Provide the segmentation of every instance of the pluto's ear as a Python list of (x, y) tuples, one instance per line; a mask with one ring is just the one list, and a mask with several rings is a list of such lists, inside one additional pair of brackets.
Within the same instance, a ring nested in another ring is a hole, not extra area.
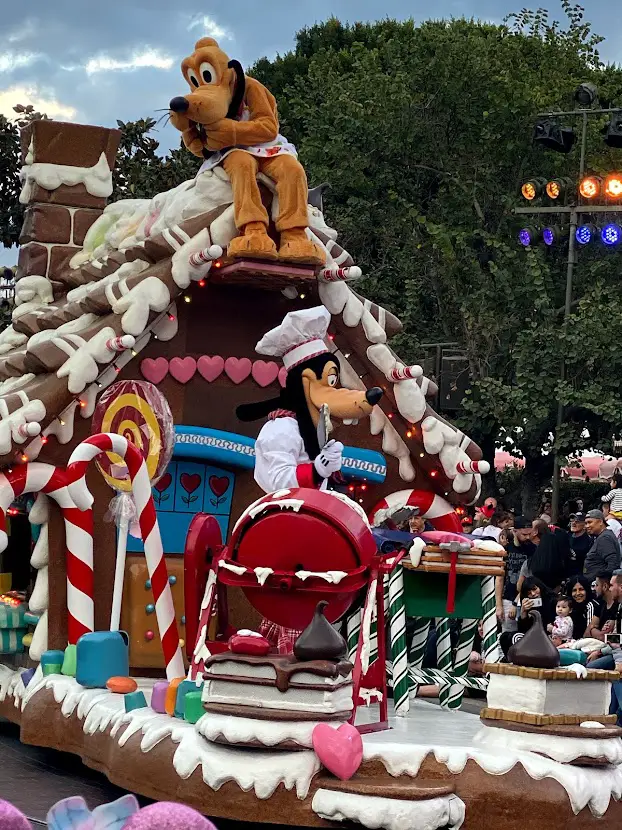
[(239, 110), (245, 95), (246, 89), (246, 80), (244, 71), (239, 61), (235, 60), (230, 60), (228, 64), (228, 68), (233, 69), (235, 74), (235, 85), (232, 100), (227, 114), (227, 118), (234, 119), (238, 117)]
[(238, 419), (243, 422), (249, 422), (258, 420), (265, 417), (271, 412), (279, 408), (282, 404), (281, 398), (277, 397), (269, 400), (246, 404), (242, 404), (236, 408), (236, 414)]
[(218, 44), (216, 40), (210, 37), (205, 37), (197, 41), (195, 45), (195, 51), (202, 48), (214, 46), (218, 48)]

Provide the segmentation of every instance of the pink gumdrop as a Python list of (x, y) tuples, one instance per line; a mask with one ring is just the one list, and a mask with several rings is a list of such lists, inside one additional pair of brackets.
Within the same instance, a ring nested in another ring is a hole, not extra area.
[(144, 808), (129, 818), (122, 830), (218, 830), (214, 824), (195, 810), (185, 805), (163, 802), (159, 802)]
[(31, 825), (22, 812), (7, 801), (0, 801), (0, 827), (4, 830), (31, 830)]
[(152, 641), (154, 638), (154, 633), (152, 630), (148, 630), (145, 634), (145, 640), (148, 641)]

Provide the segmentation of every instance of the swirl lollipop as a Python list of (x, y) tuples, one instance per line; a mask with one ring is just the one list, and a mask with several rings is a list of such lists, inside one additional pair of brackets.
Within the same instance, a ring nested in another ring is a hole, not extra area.
[[(146, 463), (151, 485), (154, 486), (165, 471), (171, 459), (174, 447), (174, 420), (167, 400), (153, 384), (142, 381), (122, 381), (114, 384), (102, 395), (93, 415), (92, 426), (93, 433), (114, 433), (122, 435), (139, 449)], [(110, 629), (115, 632), (119, 627), (126, 557), (127, 535), (130, 524), (136, 517), (136, 511), (131, 494), (131, 481), (125, 461), (113, 452), (101, 456), (96, 463), (105, 480), (118, 493), (110, 504), (110, 512), (116, 522), (118, 530), (116, 565)]]

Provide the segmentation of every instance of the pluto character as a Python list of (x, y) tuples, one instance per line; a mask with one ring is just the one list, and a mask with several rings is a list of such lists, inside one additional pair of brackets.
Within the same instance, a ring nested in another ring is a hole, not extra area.
[[(228, 253), (229, 257), (268, 260), (281, 260), (289, 263), (325, 265), (325, 253), (307, 235), (307, 179), (294, 147), (280, 134), (276, 103), (271, 93), (258, 81), (245, 75), (239, 62), (230, 59), (212, 38), (203, 38), (196, 43), (194, 53), (182, 61), (182, 72), (190, 88), (190, 94), (173, 98), (170, 103), (171, 122), (181, 133), (186, 147), (194, 154), (205, 159), (201, 172), (222, 164), (231, 181), (234, 199), (235, 222), (241, 234), (229, 243)], [(275, 225), (280, 237), (279, 250), (268, 234), (269, 216), (262, 201), (257, 179), (258, 171), (275, 181), (278, 203), (278, 214)]]

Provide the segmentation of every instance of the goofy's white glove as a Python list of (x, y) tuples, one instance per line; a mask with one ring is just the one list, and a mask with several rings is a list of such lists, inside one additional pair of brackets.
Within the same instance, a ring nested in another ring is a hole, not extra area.
[(342, 455), (344, 446), (340, 441), (330, 440), (321, 451), (314, 461), (314, 467), (318, 475), (322, 478), (328, 478), (334, 473), (340, 470), (342, 466)]

